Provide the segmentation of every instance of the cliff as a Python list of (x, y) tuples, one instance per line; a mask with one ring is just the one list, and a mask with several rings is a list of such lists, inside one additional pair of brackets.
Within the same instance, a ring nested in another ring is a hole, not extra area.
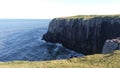
[(94, 15), (88, 16), (88, 15), (86, 16), (75, 16), (71, 17), (57, 18), (54, 19), (50, 22), (48, 30), (46, 34), (44, 34), (43, 39), (44, 40), (48, 42), (59, 43), (61, 43), (64, 47), (74, 50), (78, 52), (80, 52), (84, 54), (88, 54), (101, 53), (102, 51), (103, 46), (106, 40), (108, 39), (112, 39), (118, 37), (120, 37), (120, 15), (112, 15), (104, 16), (106, 15), (101, 16), (103, 15), (98, 16)]

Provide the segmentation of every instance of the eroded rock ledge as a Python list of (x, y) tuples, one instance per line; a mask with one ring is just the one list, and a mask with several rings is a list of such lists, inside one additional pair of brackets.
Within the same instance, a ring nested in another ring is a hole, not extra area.
[(118, 37), (120, 37), (120, 16), (87, 16), (89, 17), (85, 16), (79, 16), (75, 17), (61, 18), (56, 18), (54, 19), (50, 22), (48, 30), (46, 34), (44, 34), (43, 39), (48, 42), (59, 43), (61, 43), (64, 47), (74, 50), (78, 52), (80, 52), (84, 54), (88, 54), (101, 53), (102, 51), (103, 46), (106, 40), (108, 39), (112, 39)]

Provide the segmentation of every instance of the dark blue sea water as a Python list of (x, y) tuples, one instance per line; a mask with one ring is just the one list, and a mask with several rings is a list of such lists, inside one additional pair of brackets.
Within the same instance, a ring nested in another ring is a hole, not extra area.
[(49, 23), (51, 20), (49, 19), (0, 19), (0, 38), (1, 38), (7, 35), (8, 34), (18, 31), (22, 31), (34, 29), (38, 28), (45, 29), (47, 30)]
[(12, 61), (21, 60), (34, 61), (56, 59), (63, 59), (68, 58), (75, 55), (76, 56), (83, 56), (83, 55), (67, 49), (61, 46), (63, 45), (60, 44), (55, 44), (46, 42), (43, 40), (42, 39), (43, 33), (44, 35), (47, 31), (49, 23), (52, 20), (46, 19), (0, 19), (0, 61)]
[(49, 19), (0, 19), (0, 30), (4, 31), (5, 30), (14, 30), (27, 29), (41, 28), (47, 28), (49, 23), (51, 20)]

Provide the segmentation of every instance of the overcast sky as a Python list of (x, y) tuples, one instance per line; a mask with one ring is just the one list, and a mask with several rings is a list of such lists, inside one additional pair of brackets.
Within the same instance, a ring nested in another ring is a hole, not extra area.
[(33, 19), (47, 18), (51, 18), (64, 16), (79, 15), (101, 14), (120, 14), (120, 0), (0, 0), (0, 18), (17, 18), (30, 19), (35, 18)]

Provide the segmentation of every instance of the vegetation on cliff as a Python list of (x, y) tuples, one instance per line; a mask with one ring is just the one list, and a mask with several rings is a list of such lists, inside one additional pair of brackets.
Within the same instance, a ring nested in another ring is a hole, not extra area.
[(112, 52), (114, 53), (106, 54), (101, 54), (89, 55), (82, 58), (74, 58), (66, 60), (61, 60), (45, 61), (41, 62), (37, 61), (33, 62), (25, 61), (21, 61), (5, 62), (0, 62), (0, 68), (119, 68), (120, 66), (120, 57), (119, 59), (120, 55), (120, 51), (119, 50), (117, 51)]
[(117, 15), (79, 15), (73, 16), (61, 17), (57, 19), (63, 19), (61, 18), (67, 19), (71, 19), (82, 18), (86, 19), (95, 18), (100, 18), (98, 17), (103, 18), (107, 17), (116, 18), (120, 18), (120, 14), (115, 14)]

